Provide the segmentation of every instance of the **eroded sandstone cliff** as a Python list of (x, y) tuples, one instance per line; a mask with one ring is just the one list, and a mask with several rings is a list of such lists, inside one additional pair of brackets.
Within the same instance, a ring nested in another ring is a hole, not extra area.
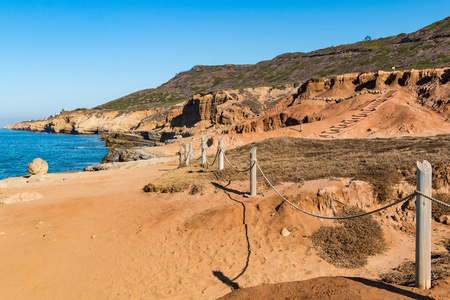
[(39, 121), (22, 122), (6, 127), (10, 129), (59, 133), (84, 134), (121, 131), (140, 133), (146, 139), (163, 141), (172, 138), (176, 135), (192, 135), (210, 129), (230, 133), (236, 133), (273, 130), (278, 128), (330, 117), (330, 113), (321, 113), (331, 105), (366, 95), (376, 95), (391, 90), (403, 91), (415, 99), (418, 104), (439, 114), (448, 122), (450, 115), (450, 83), (450, 68), (433, 69), (396, 71), (388, 72), (384, 71), (360, 73), (354, 73), (322, 78), (313, 78), (301, 83), (273, 86), (221, 91), (194, 95), (187, 102), (182, 104), (139, 111), (115, 111), (93, 110), (65, 112), (59, 115)]
[(450, 117), (450, 87), (449, 83), (450, 68), (414, 70), (388, 72), (384, 71), (361, 73), (352, 73), (325, 78), (313, 78), (301, 84), (297, 91), (283, 99), (263, 115), (256, 118), (230, 127), (223, 131), (230, 133), (234, 132), (238, 133), (258, 131), (267, 131), (279, 128), (298, 124), (302, 121), (309, 122), (324, 119), (327, 115), (320, 113), (332, 104), (340, 103), (366, 94), (373, 94), (375, 99), (376, 95), (390, 90), (395, 91), (404, 91), (415, 98), (416, 102), (429, 109), (438, 113), (448, 121)]

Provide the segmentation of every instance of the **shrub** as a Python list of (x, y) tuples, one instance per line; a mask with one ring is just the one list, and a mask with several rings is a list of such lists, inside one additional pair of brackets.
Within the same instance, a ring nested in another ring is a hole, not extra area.
[[(311, 239), (320, 257), (339, 268), (356, 268), (364, 266), (367, 262), (367, 257), (382, 253), (386, 248), (381, 227), (373, 218), (371, 215), (362, 217), (337, 221), (340, 225), (335, 227), (323, 226), (312, 234)], [(353, 215), (365, 212), (357, 207), (350, 207), (338, 215)]]

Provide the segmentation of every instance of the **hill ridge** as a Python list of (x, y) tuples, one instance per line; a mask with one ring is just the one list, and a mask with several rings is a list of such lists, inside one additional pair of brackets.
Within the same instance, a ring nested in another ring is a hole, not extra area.
[(98, 106), (95, 108), (114, 110), (137, 110), (179, 103), (189, 99), (193, 94), (203, 94), (220, 90), (226, 90), (262, 86), (277, 85), (304, 81), (314, 77), (322, 77), (355, 72), (367, 72), (380, 70), (424, 68), (429, 67), (445, 67), (450, 65), (450, 59), (447, 55), (450, 51), (450, 16), (409, 34), (402, 33), (398, 35), (319, 49), (308, 53), (298, 52), (281, 54), (272, 59), (259, 62), (255, 64), (234, 65), (230, 64), (209, 66), (203, 65), (196, 65), (189, 70), (181, 72), (165, 83), (155, 89), (144, 89)]

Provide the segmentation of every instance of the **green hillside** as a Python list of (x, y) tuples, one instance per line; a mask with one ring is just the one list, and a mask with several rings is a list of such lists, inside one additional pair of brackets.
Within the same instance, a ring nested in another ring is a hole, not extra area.
[(275, 85), (303, 81), (313, 77), (319, 77), (342, 74), (352, 72), (360, 72), (381, 70), (402, 69), (450, 66), (450, 16), (442, 20), (432, 24), (415, 32), (407, 34), (403, 33), (389, 37), (326, 48), (306, 53), (299, 52), (282, 54), (271, 60), (263, 61), (253, 65), (194, 66), (191, 70), (181, 73), (157, 88), (142, 90), (101, 105), (97, 108), (116, 110), (137, 110), (157, 106), (179, 103), (198, 93), (205, 93), (217, 90), (225, 90), (259, 86)]

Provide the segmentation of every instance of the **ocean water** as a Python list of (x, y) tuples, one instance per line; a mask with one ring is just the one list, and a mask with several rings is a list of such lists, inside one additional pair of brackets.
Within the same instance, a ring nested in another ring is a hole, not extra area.
[(86, 166), (98, 164), (109, 149), (104, 148), (104, 142), (100, 141), (100, 136), (92, 135), (65, 135), (16, 131), (0, 129), (0, 180), (10, 177), (16, 177), (28, 174), (27, 169), (27, 165), (35, 158), (40, 158), (46, 161), (49, 166), (49, 173), (76, 171), (82, 171)]

